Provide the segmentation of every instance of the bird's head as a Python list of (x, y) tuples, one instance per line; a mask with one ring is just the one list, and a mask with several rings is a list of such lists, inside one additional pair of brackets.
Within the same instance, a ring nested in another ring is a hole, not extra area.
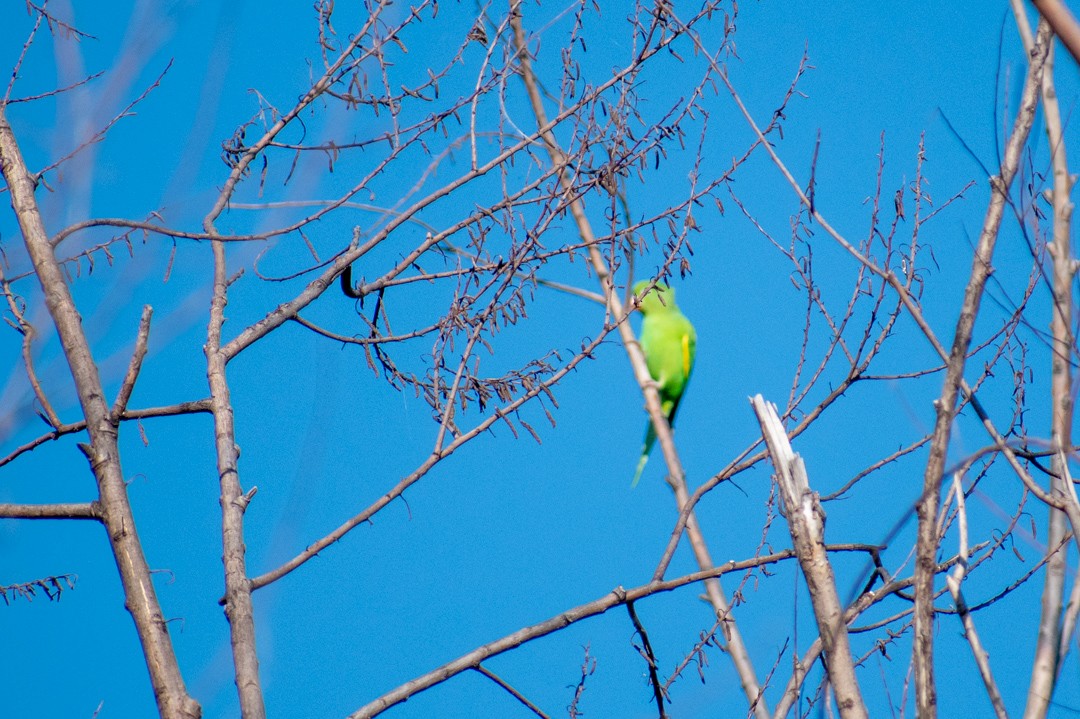
[(663, 283), (658, 283), (642, 297), (642, 293), (652, 284), (653, 280), (643, 280), (633, 285), (633, 291), (638, 300), (638, 309), (645, 315), (656, 312), (661, 312), (669, 310), (675, 307), (675, 291)]

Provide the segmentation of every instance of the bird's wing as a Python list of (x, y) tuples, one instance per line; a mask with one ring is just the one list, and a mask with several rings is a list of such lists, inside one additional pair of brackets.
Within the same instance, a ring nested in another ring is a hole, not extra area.
[[(696, 352), (696, 332), (686, 317), (676, 310), (646, 317), (642, 329), (640, 340), (650, 374), (657, 384), (663, 412), (671, 425), (687, 384), (694, 363)], [(638, 482), (656, 438), (651, 419), (647, 425), (642, 452), (632, 485)]]

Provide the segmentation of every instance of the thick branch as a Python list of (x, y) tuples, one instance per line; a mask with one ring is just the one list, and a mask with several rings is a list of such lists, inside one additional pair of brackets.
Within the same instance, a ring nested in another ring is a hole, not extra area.
[(101, 519), (99, 509), (96, 503), (68, 503), (39, 505), (6, 503), (8, 504), (0, 504), (0, 518), (21, 519)]
[(1032, 4), (1036, 7), (1042, 17), (1046, 20), (1068, 50), (1076, 62), (1080, 63), (1080, 26), (1066, 6), (1059, 0), (1032, 0)]
[(187, 694), (138, 535), (121, 468), (116, 427), (112, 422), (96, 366), (73, 299), (51, 246), (35, 198), (35, 178), (26, 167), (13, 130), (0, 106), (0, 165), (27, 250), (42, 288), (46, 305), (54, 323), (75, 384), (91, 441), (84, 449), (97, 481), (101, 514), (122, 581), (126, 607), (134, 620), (145, 657), (160, 715), (169, 719), (193, 719), (201, 715), (199, 704)]
[(842, 718), (865, 719), (868, 715), (855, 675), (854, 666), (843, 609), (835, 584), (835, 580), (824, 542), (824, 514), (817, 494), (811, 491), (802, 459), (793, 450), (774, 406), (759, 394), (751, 399), (773, 462), (791, 536), (809, 591), (825, 655), (825, 663)]
[[(1072, 182), (1069, 177), (1061, 114), (1053, 79), (1053, 52), (1051, 47), (1044, 69), (1041, 89), (1047, 138), (1052, 160), (1053, 186), (1050, 196), (1053, 213), (1052, 239), (1047, 248), (1053, 262), (1053, 281), (1051, 383), (1051, 473), (1051, 494), (1067, 497), (1064, 481), (1067, 466), (1063, 451), (1071, 440), (1074, 405), (1072, 393), (1072, 357), (1074, 349), (1071, 321), (1073, 316), (1072, 285), (1075, 270), (1069, 241), (1072, 204), (1069, 198)], [(1041, 602), (1041, 613), (1031, 679), (1028, 690), (1024, 719), (1040, 719), (1047, 714), (1060, 668), (1062, 636), (1062, 607), (1065, 590), (1067, 553), (1059, 548), (1066, 533), (1066, 514), (1050, 506), (1046, 545), (1048, 556)], [(1026, 50), (1031, 54), (1035, 43), (1021, 0), (1013, 0), (1013, 11)]]

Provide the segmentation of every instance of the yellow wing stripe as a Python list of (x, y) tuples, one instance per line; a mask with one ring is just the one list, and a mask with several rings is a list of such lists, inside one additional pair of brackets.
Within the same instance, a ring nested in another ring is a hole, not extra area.
[(684, 377), (688, 376), (691, 370), (690, 339), (689, 334), (684, 333), (681, 339), (683, 367)]

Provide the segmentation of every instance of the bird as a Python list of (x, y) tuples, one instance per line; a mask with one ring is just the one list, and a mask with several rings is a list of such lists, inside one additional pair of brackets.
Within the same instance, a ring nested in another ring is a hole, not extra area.
[[(673, 425), (676, 412), (685, 391), (694, 365), (696, 350), (696, 332), (692, 324), (676, 305), (674, 290), (662, 283), (656, 283), (655, 288), (643, 296), (643, 292), (653, 281), (641, 281), (634, 285), (633, 292), (639, 299), (639, 309), (644, 317), (639, 340), (649, 372), (657, 387), (662, 411), (669, 424)], [(651, 420), (647, 424), (642, 451), (632, 483), (633, 488), (638, 484), (656, 438), (655, 429)]]

